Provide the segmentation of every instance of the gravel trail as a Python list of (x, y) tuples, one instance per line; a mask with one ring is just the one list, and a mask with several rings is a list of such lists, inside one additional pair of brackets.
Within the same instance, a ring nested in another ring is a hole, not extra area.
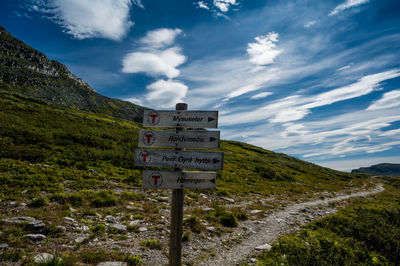
[(256, 220), (249, 220), (241, 223), (240, 228), (234, 232), (236, 236), (240, 237), (241, 243), (236, 243), (232, 245), (221, 245), (221, 243), (214, 243), (215, 252), (215, 256), (210, 256), (207, 260), (200, 262), (196, 262), (196, 265), (237, 265), (258, 252), (254, 249), (266, 243), (271, 244), (281, 236), (300, 229), (300, 225), (305, 224), (328, 215), (336, 212), (337, 208), (330, 203), (338, 202), (357, 197), (365, 197), (384, 191), (383, 184), (378, 184), (374, 189), (366, 191), (358, 192), (347, 195), (342, 195), (321, 200), (315, 200), (287, 206), (284, 210), (274, 212), (263, 218)]

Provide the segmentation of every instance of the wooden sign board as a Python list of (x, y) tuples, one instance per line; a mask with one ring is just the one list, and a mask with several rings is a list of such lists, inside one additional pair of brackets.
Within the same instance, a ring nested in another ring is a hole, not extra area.
[(189, 168), (209, 170), (223, 170), (223, 152), (188, 151), (159, 150), (153, 150), (135, 149), (135, 166), (154, 166), (161, 167), (184, 168)]
[(220, 131), (181, 131), (177, 133), (176, 131), (160, 131), (144, 130), (140, 130), (139, 134), (138, 147), (153, 147), (176, 148), (199, 148), (208, 149), (219, 148)]
[(205, 189), (216, 188), (216, 172), (192, 171), (162, 171), (144, 170), (142, 173), (142, 188), (147, 189)]
[(218, 116), (218, 111), (162, 111), (148, 110), (144, 110), (143, 125), (145, 127), (175, 127), (198, 128), (217, 128)]

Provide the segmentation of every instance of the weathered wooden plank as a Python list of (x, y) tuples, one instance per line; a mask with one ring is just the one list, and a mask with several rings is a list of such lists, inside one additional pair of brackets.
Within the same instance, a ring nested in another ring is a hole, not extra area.
[(157, 150), (156, 150), (135, 149), (135, 165), (140, 166), (157, 166), (161, 167), (184, 168), (189, 168), (209, 170), (221, 170), (223, 167), (223, 153), (221, 152), (190, 151)]
[(139, 134), (138, 145), (140, 147), (153, 147), (176, 148), (199, 148), (208, 149), (219, 148), (220, 131), (183, 131), (179, 132), (175, 131), (168, 131), (146, 130), (140, 130)]
[(172, 127), (207, 128), (217, 128), (218, 122), (218, 111), (162, 111), (148, 110), (144, 110), (143, 122), (143, 126), (148, 127)]
[(142, 188), (147, 189), (205, 189), (216, 188), (216, 172), (194, 171), (164, 171), (144, 170), (142, 173)]

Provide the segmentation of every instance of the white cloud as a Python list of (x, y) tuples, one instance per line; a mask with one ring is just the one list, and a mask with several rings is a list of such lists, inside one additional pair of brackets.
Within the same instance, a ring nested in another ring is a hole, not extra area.
[(127, 101), (128, 101), (134, 104), (143, 106), (144, 104), (143, 100), (139, 98), (135, 97), (128, 97), (130, 98), (125, 98), (122, 100)]
[(134, 23), (130, 19), (129, 14), (132, 2), (131, 0), (122, 0), (118, 1), (108, 0), (92, 0), (88, 1), (76, 0), (49, 0), (37, 2), (36, 4), (41, 3), (40, 7), (36, 6), (36, 9), (43, 13), (46, 16), (62, 26), (66, 33), (70, 34), (77, 39), (93, 38), (97, 37), (110, 39), (113, 40), (121, 40), (127, 33)]
[(347, 66), (344, 66), (336, 70), (336, 71), (340, 72), (351, 68), (351, 66), (349, 65), (345, 65)]
[(229, 8), (234, 5), (238, 5), (237, 4), (236, 0), (214, 0), (214, 4), (221, 12), (225, 12), (229, 11)]
[(197, 2), (198, 9), (199, 8), (205, 9), (209, 10), (209, 8), (206, 4), (205, 2), (201, 1)]
[(173, 107), (177, 102), (181, 102), (186, 95), (188, 87), (182, 83), (178, 81), (168, 80), (159, 80), (146, 87), (150, 92), (146, 96), (146, 100), (153, 106), (160, 108)]
[(232, 113), (221, 117), (220, 121), (226, 125), (232, 125), (259, 121), (261, 119), (269, 119), (270, 122), (277, 123), (283, 123), (302, 119), (311, 112), (310, 109), (327, 105), (337, 102), (362, 96), (371, 92), (375, 89), (379, 88), (381, 82), (385, 80), (392, 79), (400, 76), (400, 70), (396, 69), (370, 75), (363, 77), (356, 82), (352, 84), (315, 95), (310, 96), (294, 95), (278, 100), (255, 110), (246, 112)]
[(329, 15), (331, 16), (335, 15), (344, 10), (353, 7), (358, 6), (362, 4), (368, 3), (370, 1), (368, 0), (346, 0), (345, 2), (337, 6), (333, 9)]
[(174, 43), (175, 39), (178, 35), (182, 33), (182, 30), (178, 29), (174, 29), (163, 28), (159, 29), (158, 29), (147, 32), (146, 36), (140, 39), (141, 44), (145, 46), (149, 46), (151, 48), (160, 48), (169, 46)]
[(396, 129), (392, 130), (389, 130), (378, 135), (381, 136), (395, 136), (399, 135), (400, 137), (400, 129)]
[(382, 98), (378, 100), (372, 104), (368, 107), (368, 110), (374, 110), (390, 108), (396, 107), (400, 106), (400, 90), (394, 90), (383, 94)]
[(251, 96), (251, 99), (259, 99), (266, 98), (266, 97), (271, 95), (274, 93), (270, 92), (262, 92), (260, 93), (259, 93), (255, 95)]
[[(173, 46), (177, 36), (183, 32), (179, 29), (171, 29), (163, 28), (150, 31), (142, 38), (139, 41), (140, 46), (137, 51), (129, 53), (122, 59), (122, 72), (127, 73), (143, 73), (155, 77), (166, 76), (168, 80), (161, 79), (151, 84), (146, 87), (148, 91), (144, 98), (143, 102), (148, 106), (157, 108), (172, 107), (186, 96), (188, 89), (186, 85), (179, 81), (172, 80), (180, 75), (180, 71), (176, 68), (184, 63), (187, 58), (182, 53), (181, 49), (177, 46)], [(128, 99), (136, 100), (136, 98), (128, 98)]]
[(122, 72), (127, 73), (138, 73), (142, 72), (152, 76), (161, 76), (163, 75), (169, 78), (174, 78), (180, 75), (180, 71), (176, 67), (182, 64), (186, 61), (186, 57), (181, 54), (181, 50), (177, 47), (173, 47), (163, 51), (145, 52), (133, 52), (126, 55), (123, 59), (123, 65)]
[(316, 20), (311, 20), (313, 21), (310, 21), (304, 24), (305, 29), (306, 28), (309, 28), (315, 25), (317, 22)]
[(278, 33), (271, 32), (267, 34), (268, 35), (255, 37), (256, 42), (252, 43), (248, 43), (247, 52), (250, 58), (249, 61), (257, 65), (266, 65), (274, 63), (275, 58), (283, 51), (276, 48), (275, 42), (278, 42)]

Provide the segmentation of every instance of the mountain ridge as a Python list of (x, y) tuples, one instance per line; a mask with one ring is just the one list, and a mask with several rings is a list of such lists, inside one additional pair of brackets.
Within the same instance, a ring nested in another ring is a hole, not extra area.
[(15, 38), (0, 25), (0, 90), (10, 91), (46, 101), (50, 103), (69, 107), (124, 119), (136, 122), (141, 122), (142, 118), (143, 110), (147, 108), (128, 102), (104, 96), (96, 92), (87, 82), (71, 73), (66, 66), (57, 61), (48, 59), (44, 53), (38, 51), (21, 41)]
[(400, 176), (400, 164), (388, 163), (381, 163), (379, 164), (374, 165), (367, 167), (361, 167), (358, 169), (354, 169), (350, 172), (352, 173), (365, 173), (374, 175), (379, 176)]

